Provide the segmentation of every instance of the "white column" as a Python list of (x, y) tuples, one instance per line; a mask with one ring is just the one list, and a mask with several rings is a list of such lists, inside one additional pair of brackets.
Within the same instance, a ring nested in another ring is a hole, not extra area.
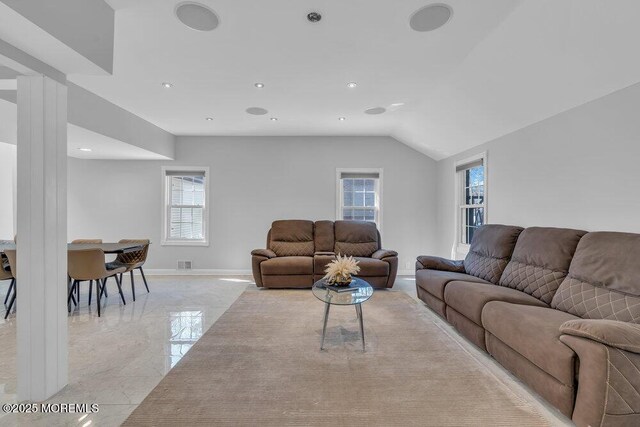
[(37, 76), (18, 76), (17, 203), (17, 377), (18, 400), (43, 401), (67, 385), (68, 373), (67, 311), (66, 299), (67, 291), (67, 193), (67, 87), (47, 77)]

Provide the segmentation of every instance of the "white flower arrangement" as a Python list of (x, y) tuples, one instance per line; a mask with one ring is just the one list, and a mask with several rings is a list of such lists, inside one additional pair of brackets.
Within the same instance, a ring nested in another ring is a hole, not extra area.
[(326, 282), (331, 284), (340, 283), (351, 283), (351, 276), (356, 274), (360, 271), (360, 267), (358, 265), (358, 261), (351, 256), (342, 256), (338, 254), (336, 259), (327, 264), (325, 271), (326, 274), (323, 278)]

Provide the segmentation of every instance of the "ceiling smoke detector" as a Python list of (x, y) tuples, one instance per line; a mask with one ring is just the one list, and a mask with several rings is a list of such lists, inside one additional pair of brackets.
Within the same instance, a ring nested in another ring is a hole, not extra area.
[(317, 23), (318, 22), (322, 19), (322, 15), (320, 13), (316, 12), (310, 12), (307, 16), (308, 21), (313, 23)]

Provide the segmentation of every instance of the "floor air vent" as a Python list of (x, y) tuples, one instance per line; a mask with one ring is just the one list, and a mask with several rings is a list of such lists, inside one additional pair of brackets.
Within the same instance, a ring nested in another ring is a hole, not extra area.
[(191, 270), (192, 268), (192, 261), (188, 260), (178, 260), (177, 263), (177, 269), (180, 270)]

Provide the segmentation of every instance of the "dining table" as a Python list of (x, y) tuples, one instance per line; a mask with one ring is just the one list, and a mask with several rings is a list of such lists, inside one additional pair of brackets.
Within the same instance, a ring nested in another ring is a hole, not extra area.
[[(68, 243), (67, 246), (68, 250), (98, 249), (100, 249), (106, 254), (120, 254), (134, 252), (144, 249), (145, 244), (131, 243)], [(12, 241), (0, 241), (0, 253), (4, 253), (5, 250), (16, 250), (16, 244)]]

